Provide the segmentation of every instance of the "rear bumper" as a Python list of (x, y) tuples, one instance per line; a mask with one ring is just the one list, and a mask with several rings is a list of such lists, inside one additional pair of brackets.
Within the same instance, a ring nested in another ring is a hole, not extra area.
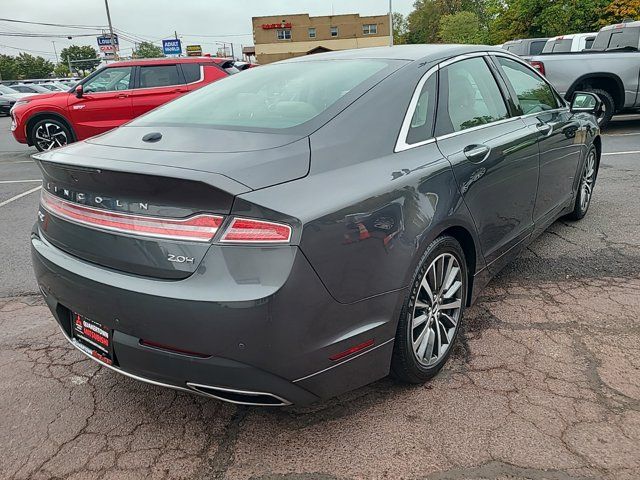
[[(298, 248), (289, 246), (264, 249), (264, 264), (247, 266), (247, 262), (239, 263), (231, 250), (248, 247), (211, 247), (196, 274), (181, 281), (160, 281), (113, 271), (79, 260), (42, 239), (36, 227), (32, 236), (32, 258), (37, 279), (47, 303), (67, 339), (89, 356), (71, 336), (71, 311), (81, 313), (113, 330), (114, 364), (105, 366), (141, 381), (212, 396), (226, 401), (258, 405), (306, 404), (336, 395), (379, 379), (388, 373), (396, 325), (398, 297), (404, 292), (393, 292), (350, 305), (339, 304), (330, 296)], [(373, 347), (334, 363), (328, 358), (370, 339), (374, 340)], [(142, 344), (143, 339), (183, 350), (205, 354), (205, 358), (150, 347)]]

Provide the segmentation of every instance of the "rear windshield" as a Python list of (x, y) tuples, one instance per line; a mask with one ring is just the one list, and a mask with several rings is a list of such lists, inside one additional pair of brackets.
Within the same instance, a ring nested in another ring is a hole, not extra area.
[(518, 55), (522, 55), (524, 52), (524, 50), (522, 42), (517, 42), (519, 43), (505, 44), (504, 43), (503, 48), (510, 52)]
[(631, 47), (638, 48), (640, 41), (640, 27), (623, 27), (616, 29), (603, 31), (598, 34), (591, 48), (595, 50), (601, 50)]
[(259, 129), (285, 129), (300, 125), (319, 115), (366, 81), (389, 67), (388, 60), (352, 60), (314, 61), (276, 64), (249, 69), (223, 79), (172, 102), (140, 118), (133, 124), (182, 124)]
[(534, 56), (539, 54), (542, 53), (543, 49), (546, 44), (546, 40), (538, 40), (536, 41), (532, 41), (530, 47), (530, 52), (529, 54)]
[(565, 52), (571, 52), (572, 40), (570, 39), (562, 39), (560, 40), (551, 40), (547, 41), (543, 50), (542, 53), (549, 53), (554, 52), (558, 53)]

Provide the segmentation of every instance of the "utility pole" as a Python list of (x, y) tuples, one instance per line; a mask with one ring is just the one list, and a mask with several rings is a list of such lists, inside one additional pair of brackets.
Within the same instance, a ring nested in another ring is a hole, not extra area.
[[(174, 31), (174, 36), (176, 40), (179, 40), (178, 36), (177, 31)], [(181, 53), (180, 54), (179, 52), (178, 57), (181, 57)]]
[(393, 25), (393, 15), (392, 0), (389, 0), (389, 29), (390, 33), (389, 44), (391, 47), (394, 46)]
[(235, 60), (235, 58), (233, 42), (230, 43), (231, 47), (231, 55), (233, 60)]
[(112, 24), (110, 14), (108, 2), (108, 0), (105, 0), (105, 4), (110, 34), (111, 45), (113, 49), (114, 57), (117, 61), (118, 57), (118, 54), (114, 36)]
[(56, 59), (56, 66), (59, 62), (59, 60), (55, 44), (55, 41), (52, 41), (54, 52)]

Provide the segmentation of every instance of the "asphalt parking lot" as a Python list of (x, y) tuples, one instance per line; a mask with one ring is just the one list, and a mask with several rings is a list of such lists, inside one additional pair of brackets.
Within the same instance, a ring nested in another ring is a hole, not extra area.
[(136, 382), (96, 365), (67, 344), (37, 293), (31, 271), (28, 238), (38, 203), (38, 171), (29, 158), (31, 150), (12, 141), (7, 118), (0, 118), (0, 253), (0, 479), (82, 478), (291, 479), (343, 479), (378, 478), (583, 480), (640, 478), (640, 174), (640, 116), (618, 117), (603, 136), (604, 154), (590, 212), (580, 223), (558, 221), (488, 287), (475, 306), (467, 311), (460, 342), (442, 373), (427, 385), (410, 387), (386, 379), (313, 407), (273, 409), (239, 407)]

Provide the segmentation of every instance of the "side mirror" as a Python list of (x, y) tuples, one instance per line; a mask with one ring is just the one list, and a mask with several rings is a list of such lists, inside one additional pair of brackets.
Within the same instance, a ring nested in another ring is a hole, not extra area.
[(572, 113), (584, 112), (593, 114), (597, 114), (602, 108), (602, 102), (596, 94), (589, 92), (583, 92), (579, 91), (574, 94), (570, 109)]
[(77, 85), (74, 90), (77, 98), (82, 98), (83, 96), (83, 86), (81, 85)]

